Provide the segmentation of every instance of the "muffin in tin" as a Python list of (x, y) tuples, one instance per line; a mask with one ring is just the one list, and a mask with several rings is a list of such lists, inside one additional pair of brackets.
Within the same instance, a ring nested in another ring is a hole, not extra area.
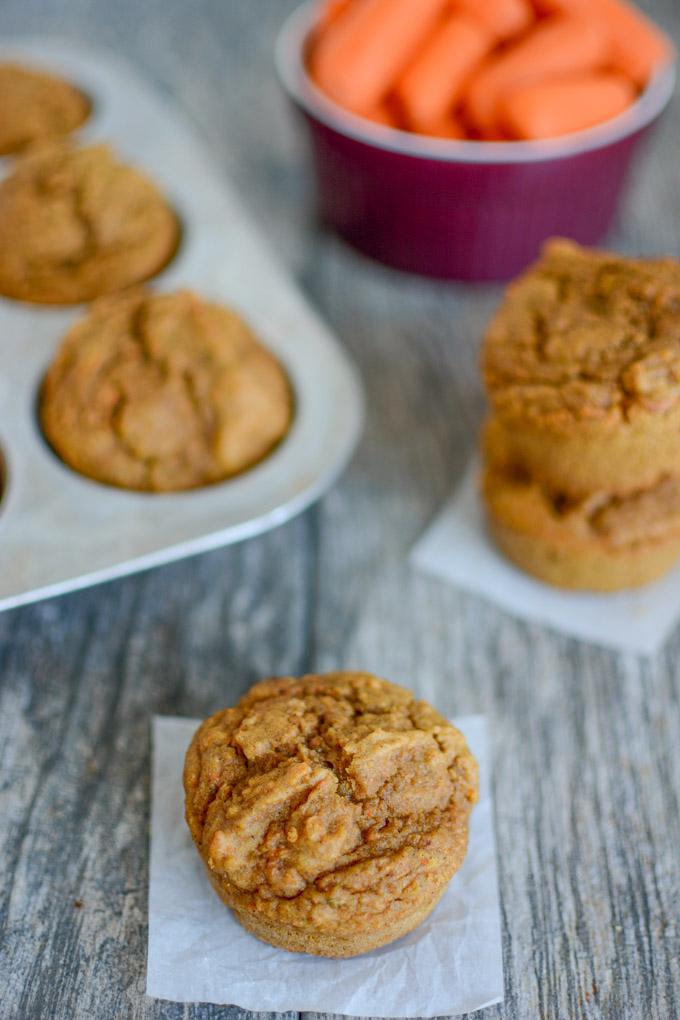
[(69, 135), (84, 123), (90, 114), (91, 104), (87, 96), (75, 86), (55, 75), (13, 63), (1, 62), (0, 67), (0, 156), (17, 153), (34, 143)]
[(245, 928), (264, 941), (288, 950), (333, 957), (350, 957), (386, 944), (411, 931), (430, 914), (466, 855), (470, 812), (478, 796), (477, 765), (461, 733), (425, 702), (418, 701), (406, 690), (368, 673), (343, 673), (275, 678), (256, 684), (235, 706), (216, 713), (199, 727), (187, 752), (184, 775), (187, 821), (214, 888)]
[(261, 344), (241, 317), (229, 308), (204, 301), (188, 291), (154, 294), (141, 288), (97, 301), (66, 335), (46, 375), (41, 390), (39, 412), (44, 434), (59, 457), (76, 471), (101, 482), (133, 490), (163, 492), (183, 490), (216, 483), (246, 470), (268, 455), (288, 432), (294, 412), (294, 396), (286, 373), (278, 359)]
[(180, 230), (176, 215), (154, 183), (137, 170), (118, 161), (106, 144), (77, 149), (61, 143), (49, 143), (33, 149), (17, 163), (12, 173), (0, 185), (0, 295), (33, 303), (68, 304), (85, 302), (147, 280), (157, 274), (172, 258), (179, 244)]

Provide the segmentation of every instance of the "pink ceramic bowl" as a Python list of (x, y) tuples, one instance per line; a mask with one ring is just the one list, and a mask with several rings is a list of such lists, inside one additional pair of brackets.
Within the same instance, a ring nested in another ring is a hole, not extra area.
[(675, 66), (663, 68), (632, 108), (601, 126), (548, 142), (482, 142), (438, 140), (376, 125), (350, 114), (328, 99), (314, 84), (305, 70), (305, 52), (317, 5), (307, 2), (288, 17), (277, 42), (277, 68), (286, 92), (307, 123), (312, 150), (320, 210), (326, 221), (345, 239), (367, 255), (400, 269), (443, 279), (502, 280), (514, 276), (535, 258), (543, 241), (550, 236), (567, 236), (587, 245), (600, 242), (609, 229), (636, 150), (669, 101), (675, 84)]

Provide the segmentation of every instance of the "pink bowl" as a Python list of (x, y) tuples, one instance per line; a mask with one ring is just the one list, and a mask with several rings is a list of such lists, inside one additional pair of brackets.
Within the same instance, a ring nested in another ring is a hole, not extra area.
[(544, 239), (556, 235), (573, 238), (583, 244), (598, 244), (610, 228), (635, 151), (669, 101), (675, 84), (675, 65), (664, 67), (633, 106), (602, 126), (548, 142), (481, 142), (432, 139), (376, 125), (342, 110), (316, 87), (305, 70), (304, 55), (317, 4), (308, 2), (292, 13), (282, 28), (277, 45), (277, 68), (283, 87), (308, 124), (321, 215), (344, 239), (366, 254), (396, 268), (443, 279), (504, 280), (514, 276), (536, 257)]

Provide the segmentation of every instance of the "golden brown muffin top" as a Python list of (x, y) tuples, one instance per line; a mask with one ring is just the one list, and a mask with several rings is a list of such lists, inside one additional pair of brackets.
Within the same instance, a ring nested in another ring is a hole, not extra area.
[(258, 906), (267, 917), (323, 929), (335, 928), (359, 912), (377, 918), (395, 896), (412, 894), (420, 878), (442, 869), (448, 881), (447, 858), (464, 852), (469, 811), (477, 798), (477, 767), (462, 734), (425, 702), (415, 700), (409, 691), (369, 674), (341, 672), (320, 676), (274, 678), (255, 685), (236, 706), (216, 713), (199, 727), (188, 752), (185, 769), (186, 815), (194, 839), (210, 867), (223, 883)]
[(11, 63), (0, 63), (0, 156), (16, 152), (35, 142), (44, 140), (51, 137), (69, 134), (85, 121), (90, 111), (90, 102), (79, 90), (69, 83), (55, 76)]
[(543, 537), (558, 536), (563, 539), (569, 536), (578, 541), (598, 540), (614, 549), (640, 543), (652, 543), (680, 534), (680, 478), (664, 477), (653, 485), (622, 496), (605, 492), (596, 492), (582, 498), (569, 498), (549, 490), (517, 465), (506, 445), (502, 431), (492, 419), (485, 428), (484, 440), (487, 468), (484, 477), (484, 493), (494, 515), (506, 525), (516, 530), (532, 534), (538, 531)]
[(636, 260), (604, 252), (587, 250), (567, 241), (558, 240), (547, 243), (540, 262), (508, 288), (504, 301), (486, 333), (482, 358), (485, 383), (493, 408), (505, 421), (514, 420), (554, 429), (568, 428), (575, 422), (616, 422), (630, 420), (641, 414), (663, 414), (680, 403), (680, 263), (671, 258)]
[(259, 343), (243, 320), (230, 309), (203, 301), (188, 291), (157, 295), (140, 290), (98, 301), (67, 334), (45, 378), (41, 396), (41, 418), (45, 434), (57, 453), (77, 471), (109, 484), (140, 490), (170, 491), (209, 484), (238, 473), (263, 458), (285, 434), (291, 421), (293, 399), (286, 375), (276, 358)]
[(14, 298), (45, 303), (80, 303), (146, 280), (165, 266), (177, 248), (179, 233), (176, 217), (153, 183), (136, 170), (119, 162), (106, 145), (77, 149), (56, 143), (38, 147), (19, 161), (11, 175), (0, 184), (0, 293)]

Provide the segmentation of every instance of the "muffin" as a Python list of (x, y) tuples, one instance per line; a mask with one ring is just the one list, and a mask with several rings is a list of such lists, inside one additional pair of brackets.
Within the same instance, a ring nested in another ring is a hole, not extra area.
[(622, 496), (598, 490), (585, 497), (567, 497), (551, 490), (540, 480), (530, 474), (514, 459), (505, 441), (507, 433), (492, 420), (487, 426), (485, 434), (486, 461), (482, 481), (490, 531), (500, 550), (520, 568), (543, 581), (562, 588), (607, 592), (644, 585), (666, 573), (680, 557), (680, 476), (667, 476), (650, 486)]
[(231, 309), (204, 301), (187, 291), (155, 295), (141, 289), (97, 301), (66, 335), (46, 375), (40, 395), (40, 418), (45, 436), (59, 457), (76, 471), (104, 483), (129, 489), (160, 492), (188, 489), (221, 481), (247, 469), (269, 454), (290, 428), (294, 398), (285, 372), (278, 360), (262, 346), (242, 319)]
[(0, 294), (29, 302), (63, 304), (85, 302), (148, 279), (161, 270), (174, 255), (180, 238), (177, 218), (154, 184), (139, 172), (118, 162), (106, 145), (75, 149), (57, 143), (40, 147), (19, 161), (13, 173), (0, 184)]
[(620, 496), (652, 487), (668, 475), (680, 474), (680, 264), (672, 259), (637, 260), (581, 248), (569, 241), (550, 241), (539, 263), (512, 285), (485, 338), (483, 352), (484, 378), (496, 425), (518, 462), (548, 490), (577, 499), (602, 490)]
[(288, 950), (332, 957), (350, 957), (387, 944), (412, 930), (429, 915), (463, 861), (467, 849), (469, 814), (477, 798), (477, 767), (462, 735), (425, 702), (415, 700), (408, 691), (369, 674), (340, 672), (319, 676), (273, 678), (255, 685), (235, 706), (216, 713), (199, 727), (187, 752), (184, 774), (186, 819), (215, 890), (245, 928), (262, 940)]
[(0, 156), (18, 152), (30, 144), (50, 138), (67, 135), (80, 126), (90, 114), (90, 103), (86, 96), (71, 84), (53, 75), (10, 63), (0, 63)]

